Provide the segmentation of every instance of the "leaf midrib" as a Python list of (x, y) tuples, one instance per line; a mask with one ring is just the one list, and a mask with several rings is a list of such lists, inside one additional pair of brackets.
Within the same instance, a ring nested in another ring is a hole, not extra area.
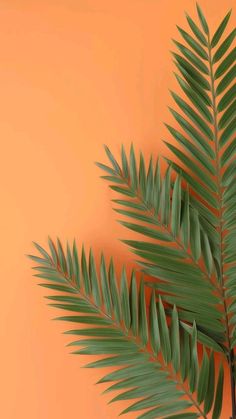
[(219, 133), (218, 124), (218, 112), (216, 102), (216, 93), (214, 75), (213, 67), (212, 50), (210, 36), (209, 32), (208, 39), (209, 68), (210, 74), (210, 81), (212, 100), (213, 122), (214, 134), (213, 132), (215, 149), (216, 161), (216, 175), (217, 187), (218, 191), (217, 194), (219, 205), (219, 221), (218, 225), (220, 245), (220, 271), (221, 275), (219, 284), (221, 292), (221, 296), (223, 300), (223, 306), (225, 322), (226, 330), (226, 337), (228, 346), (228, 350), (230, 351), (231, 345), (230, 333), (229, 322), (225, 292), (224, 281), (224, 267), (223, 244), (223, 214), (222, 199), (223, 201), (221, 179), (222, 181), (220, 163), (219, 142), (218, 131)]

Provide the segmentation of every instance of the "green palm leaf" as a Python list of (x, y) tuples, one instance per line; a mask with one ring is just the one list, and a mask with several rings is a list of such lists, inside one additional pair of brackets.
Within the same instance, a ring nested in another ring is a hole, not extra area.
[[(209, 74), (202, 72), (201, 77), (205, 79), (204, 84), (210, 83), (210, 106), (204, 108), (201, 102), (191, 100), (193, 112), (190, 114), (185, 102), (174, 97), (184, 119), (194, 124), (201, 136), (202, 143), (188, 131), (186, 137), (178, 130), (168, 126), (169, 130), (181, 148), (176, 147), (169, 143), (166, 144), (180, 161), (182, 166), (170, 161), (172, 167), (188, 182), (190, 186), (203, 200), (203, 205), (197, 207), (198, 212), (211, 224), (215, 225), (214, 237), (209, 229), (207, 234), (211, 244), (217, 244), (211, 253), (208, 245), (205, 246), (205, 262), (209, 261), (209, 268), (212, 263), (211, 259), (213, 255), (216, 268), (218, 285), (221, 290), (222, 298), (222, 306), (224, 310), (224, 321), (226, 322), (225, 339), (229, 348), (234, 346), (234, 329), (228, 326), (232, 310), (224, 290), (225, 285), (228, 293), (233, 300), (236, 296), (233, 290), (231, 267), (225, 266), (228, 262), (235, 265), (235, 234), (236, 224), (234, 216), (236, 212), (234, 194), (232, 195), (235, 182), (235, 167), (236, 145), (234, 134), (236, 126), (236, 93), (235, 84), (232, 84), (235, 74), (235, 66), (231, 67), (235, 53), (233, 46), (236, 33), (235, 28), (226, 37), (225, 32), (231, 13), (230, 11), (225, 17), (212, 38), (205, 26), (205, 30), (207, 43), (201, 47), (207, 55), (207, 63)], [(184, 93), (189, 97), (186, 84), (180, 83)], [(206, 151), (210, 145), (215, 155), (210, 156)], [(192, 60), (191, 63), (197, 72), (200, 66)], [(202, 15), (198, 8), (201, 25), (205, 25)], [(186, 67), (186, 71), (190, 77), (192, 73)], [(208, 128), (203, 124), (203, 120), (207, 121)], [(192, 45), (192, 52), (197, 51)], [(201, 145), (205, 144), (205, 151)], [(220, 78), (217, 86), (216, 80)], [(184, 128), (180, 124), (180, 129)], [(178, 123), (179, 119), (175, 118)], [(223, 41), (219, 42), (224, 37)]]
[[(174, 301), (178, 307), (180, 319), (192, 322), (196, 321), (198, 329), (207, 334), (214, 339), (209, 341), (211, 346), (215, 340), (220, 344), (216, 347), (221, 351), (224, 340), (224, 327), (221, 321), (222, 316), (217, 307), (221, 302), (221, 296), (218, 285), (214, 280), (215, 271), (214, 256), (214, 246), (210, 243), (206, 232), (211, 231), (211, 223), (198, 213), (192, 205), (192, 197), (183, 189), (181, 175), (172, 182), (171, 178), (172, 172), (171, 167), (161, 176), (160, 161), (154, 163), (151, 157), (147, 170), (141, 153), (138, 165), (133, 146), (130, 153), (132, 159), (127, 157), (123, 147), (122, 152), (123, 159), (126, 163), (126, 171), (115, 159), (110, 150), (107, 152), (108, 158), (112, 155), (113, 167), (113, 176), (122, 181), (122, 187), (117, 188), (115, 184), (110, 184), (111, 188), (127, 198), (113, 201), (124, 208), (115, 208), (116, 212), (136, 222), (120, 220), (122, 225), (144, 236), (150, 241), (130, 240), (124, 241), (134, 253), (146, 261), (138, 260), (144, 272), (158, 279), (158, 282), (146, 282), (150, 286), (165, 294), (164, 300), (171, 305)], [(97, 163), (99, 167), (108, 172), (112, 167)], [(203, 304), (199, 305), (197, 298), (203, 298)], [(173, 246), (167, 247), (171, 242)], [(132, 165), (135, 169), (131, 170)]]
[[(207, 419), (206, 410), (215, 401), (214, 411), (216, 416), (222, 410), (217, 398), (222, 390), (223, 372), (221, 368), (217, 386), (215, 378), (213, 358), (204, 349), (204, 356), (200, 362), (197, 347), (197, 331), (195, 325), (189, 333), (180, 324), (175, 306), (171, 316), (172, 320), (169, 326), (161, 297), (157, 306), (154, 293), (151, 298), (149, 316), (147, 314), (147, 306), (142, 280), (138, 290), (136, 285), (137, 281), (133, 272), (131, 281), (128, 281), (124, 269), (121, 277), (120, 288), (114, 278), (115, 272), (112, 260), (108, 268), (103, 255), (100, 262), (100, 270), (96, 268), (92, 251), (87, 259), (83, 249), (79, 263), (77, 248), (74, 242), (73, 249), (68, 245), (65, 253), (60, 241), (55, 244), (49, 239), (49, 253), (36, 243), (40, 256), (29, 256), (36, 263), (37, 276), (47, 281), (39, 284), (59, 293), (45, 297), (50, 301), (49, 305), (72, 314), (56, 317), (62, 321), (75, 323), (79, 325), (89, 325), (90, 327), (67, 330), (67, 334), (77, 336), (69, 345), (75, 349), (74, 354), (95, 355), (106, 355), (103, 359), (88, 364), (87, 367), (94, 368), (110, 366), (119, 368), (103, 377), (99, 382), (106, 382), (109, 386), (106, 391), (118, 390), (122, 392), (111, 401), (139, 399), (126, 409), (123, 413), (145, 410), (138, 418), (184, 417), (195, 418), (201, 416)], [(179, 374), (184, 364), (185, 374), (181, 378)], [(204, 390), (211, 385), (211, 391), (209, 395)], [(190, 359), (190, 363), (186, 365), (186, 357)], [(194, 384), (188, 386), (188, 379)]]

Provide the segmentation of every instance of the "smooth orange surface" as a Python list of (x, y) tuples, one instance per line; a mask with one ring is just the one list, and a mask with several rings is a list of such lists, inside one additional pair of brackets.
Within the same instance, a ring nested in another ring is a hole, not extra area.
[[(116, 155), (119, 151), (121, 142), (129, 145), (131, 140), (147, 154), (152, 151), (155, 155), (168, 152), (161, 141), (167, 134), (162, 122), (171, 120), (167, 107), (171, 102), (168, 88), (177, 87), (172, 74), (173, 66), (170, 51), (173, 47), (171, 39), (177, 36), (176, 23), (186, 27), (184, 11), (195, 14), (195, 2), (188, 0), (42, 0), (38, 1), (14, 0), (2, 0), (0, 8), (0, 126), (1, 150), (0, 176), (1, 182), (1, 215), (0, 220), (1, 242), (1, 302), (0, 307), (1, 331), (1, 365), (0, 418), (5, 419), (115, 419), (121, 409), (122, 405), (107, 405), (108, 395), (100, 396), (105, 387), (93, 385), (101, 376), (100, 372), (80, 368), (87, 361), (86, 357), (72, 357), (64, 344), (69, 340), (61, 333), (67, 326), (49, 320), (58, 313), (47, 307), (43, 299), (44, 291), (37, 286), (24, 253), (32, 252), (31, 239), (45, 244), (48, 233), (53, 237), (59, 235), (62, 240), (77, 238), (79, 243), (93, 246), (96, 253), (103, 249), (107, 255), (113, 254), (118, 265), (124, 262), (132, 266), (132, 257), (117, 239), (130, 235), (117, 224), (110, 200), (113, 194), (99, 177), (99, 171), (94, 165), (95, 160), (104, 161), (103, 143), (109, 144)], [(201, 4), (210, 24), (214, 28), (233, 5), (233, 0), (202, 0)], [(226, 389), (222, 419), (229, 417), (229, 395)]]

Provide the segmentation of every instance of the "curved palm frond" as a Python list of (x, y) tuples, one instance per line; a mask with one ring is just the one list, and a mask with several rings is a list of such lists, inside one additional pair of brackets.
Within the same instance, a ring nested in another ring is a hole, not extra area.
[(134, 220), (136, 222), (119, 221), (122, 225), (148, 238), (150, 241), (124, 240), (134, 253), (148, 262), (138, 261), (145, 273), (159, 279), (157, 282), (145, 282), (150, 286), (164, 293), (164, 300), (172, 305), (177, 305), (180, 318), (191, 323), (195, 320), (198, 328), (216, 341), (221, 345), (225, 340), (224, 334), (225, 330), (222, 321), (222, 315), (217, 306), (221, 305), (221, 293), (218, 285), (214, 280), (215, 272), (214, 255), (213, 257), (214, 248), (208, 239), (208, 230), (214, 236), (214, 229), (211, 223), (202, 216), (199, 216), (198, 211), (193, 207), (192, 198), (187, 189), (183, 187), (180, 175), (172, 182), (171, 175), (171, 165), (162, 176), (159, 160), (155, 164), (151, 157), (147, 169), (142, 153), (138, 163), (132, 145), (129, 158), (122, 147), (121, 166), (106, 146), (105, 150), (110, 161), (110, 166), (98, 163), (96, 164), (109, 174), (101, 177), (111, 182), (110, 188), (125, 196), (125, 199), (117, 199), (113, 201), (125, 209), (115, 208), (116, 212)]
[(234, 347), (236, 343), (236, 319), (234, 315), (236, 304), (236, 202), (235, 198), (236, 162), (236, 86), (235, 82), (236, 70), (236, 49), (233, 45), (236, 34), (235, 27), (225, 38), (225, 32), (231, 13), (230, 11), (225, 17), (212, 38), (209, 31), (202, 30), (191, 18), (187, 17), (188, 22), (193, 32), (193, 37), (189, 35), (182, 29), (178, 28), (185, 45), (175, 42), (180, 54), (174, 53), (175, 63), (179, 72), (176, 76), (180, 86), (185, 96), (185, 100), (172, 91), (172, 96), (180, 109), (180, 113), (173, 109), (171, 111), (180, 128), (176, 129), (168, 125), (166, 126), (180, 147), (176, 147), (172, 143), (165, 142), (181, 163), (181, 165), (169, 160), (170, 165), (186, 180), (189, 186), (198, 196), (191, 200), (198, 213), (215, 228), (212, 235), (212, 228), (207, 231), (216, 270), (216, 280), (221, 291), (221, 304), (223, 308), (225, 329), (225, 338), (229, 349)]
[(74, 354), (103, 355), (107, 356), (87, 365), (91, 368), (106, 367), (119, 367), (119, 369), (103, 377), (99, 382), (110, 383), (107, 391), (118, 390), (122, 392), (111, 401), (139, 399), (122, 413), (141, 410), (145, 412), (138, 417), (143, 419), (160, 418), (207, 418), (209, 412), (213, 408), (213, 419), (219, 418), (221, 410), (224, 375), (222, 365), (216, 378), (213, 352), (209, 353), (203, 346), (203, 355), (200, 362), (197, 347), (197, 330), (195, 325), (189, 331), (179, 323), (178, 313), (175, 307), (171, 310), (171, 323), (168, 324), (161, 297), (157, 306), (154, 292), (151, 297), (148, 316), (143, 281), (137, 287), (137, 279), (133, 272), (129, 283), (124, 269), (120, 281), (120, 288), (117, 283), (113, 261), (108, 268), (102, 255), (98, 272), (91, 250), (88, 261), (83, 250), (80, 259), (75, 242), (72, 248), (68, 245), (65, 252), (59, 239), (56, 246), (49, 238), (49, 253), (36, 243), (35, 245), (41, 256), (29, 255), (37, 265), (34, 269), (38, 272), (34, 275), (46, 281), (40, 285), (58, 293), (46, 297), (51, 301), (49, 305), (73, 313), (56, 319), (90, 327), (73, 329), (65, 332), (78, 338), (69, 345), (82, 348), (75, 350)]

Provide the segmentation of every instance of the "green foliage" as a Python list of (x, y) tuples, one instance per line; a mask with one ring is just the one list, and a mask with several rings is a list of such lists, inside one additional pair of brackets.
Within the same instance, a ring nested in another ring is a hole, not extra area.
[[(224, 372), (222, 364), (216, 372), (214, 355), (217, 351), (228, 363), (231, 378), (232, 418), (236, 419), (235, 384), (236, 373), (234, 350), (236, 343), (236, 142), (235, 134), (236, 122), (236, 66), (235, 29), (227, 32), (231, 11), (226, 15), (212, 36), (202, 9), (197, 5), (198, 24), (187, 14), (187, 22), (191, 32), (177, 26), (181, 40), (173, 40), (177, 51), (173, 52), (179, 93), (171, 92), (174, 105), (170, 109), (174, 123), (166, 125), (167, 131), (175, 141), (164, 141), (176, 160), (169, 158), (161, 162), (151, 157), (147, 163), (142, 153), (138, 157), (132, 144), (129, 153), (122, 146), (121, 157), (118, 161), (106, 145), (105, 149), (109, 164), (97, 163), (105, 174), (101, 177), (108, 181), (112, 190), (120, 195), (113, 201), (121, 224), (138, 235), (135, 240), (124, 240), (136, 257), (144, 278), (133, 272), (129, 280), (125, 268), (118, 279), (112, 260), (107, 267), (103, 254), (98, 267), (91, 249), (88, 259), (83, 248), (79, 257), (76, 244), (64, 248), (59, 240), (56, 244), (49, 240), (49, 253), (36, 243), (40, 256), (30, 255), (35, 264), (36, 276), (43, 279), (42, 287), (56, 291), (56, 295), (49, 295), (50, 305), (71, 313), (58, 319), (68, 322), (78, 323), (81, 327), (65, 332), (78, 338), (69, 345), (76, 347), (75, 354), (103, 355), (103, 358), (89, 364), (88, 367), (120, 367), (99, 380), (111, 384), (107, 391), (121, 390), (112, 401), (137, 399), (123, 413), (142, 411), (138, 418), (221, 418), (224, 383)], [(152, 288), (150, 300), (145, 293), (145, 286)]]
[[(197, 210), (193, 206), (193, 201), (188, 191), (181, 187), (182, 183), (181, 177), (177, 176), (175, 180), (171, 180), (172, 169), (170, 165), (164, 175), (160, 176), (161, 170), (159, 161), (154, 163), (151, 157), (147, 170), (141, 153), (138, 163), (134, 157), (128, 158), (123, 149), (123, 156), (127, 162), (126, 178), (122, 167), (116, 162), (112, 177), (123, 181), (122, 186), (111, 185), (111, 188), (129, 198), (113, 201), (124, 208), (115, 208), (116, 212), (136, 222), (119, 221), (126, 227), (144, 236), (150, 241), (130, 240), (123, 241), (130, 247), (134, 253), (147, 261), (139, 261), (145, 273), (159, 279), (157, 282), (146, 282), (149, 286), (153, 287), (165, 294), (165, 303), (176, 304), (179, 310), (180, 319), (192, 322), (195, 320), (200, 330), (205, 332), (221, 345), (224, 341), (224, 327), (222, 323), (222, 315), (216, 306), (222, 303), (218, 285), (214, 282), (213, 278), (216, 273), (213, 251), (206, 232), (213, 230), (212, 225), (198, 214)], [(222, 350), (217, 344), (212, 341), (215, 349)], [(111, 154), (110, 150), (107, 154), (110, 159)], [(135, 171), (130, 169), (133, 164)], [(114, 155), (111, 160), (115, 161)], [(159, 241), (154, 243), (153, 239)], [(198, 303), (201, 297), (201, 304)]]
[[(179, 73), (176, 77), (186, 99), (171, 91), (172, 97), (180, 110), (170, 109), (177, 123), (177, 127), (166, 124), (168, 130), (178, 145), (164, 141), (180, 163), (166, 159), (168, 166), (162, 176), (159, 161), (155, 162), (150, 158), (147, 170), (141, 153), (136, 162), (132, 146), (132, 160), (122, 151), (122, 161), (126, 160), (126, 169), (117, 162), (113, 167), (113, 178), (119, 180), (119, 186), (111, 184), (111, 188), (126, 198), (113, 201), (124, 208), (114, 208), (119, 213), (132, 221), (121, 220), (122, 224), (132, 230), (145, 236), (150, 241), (126, 240), (133, 252), (142, 258), (140, 262), (144, 272), (159, 280), (146, 283), (165, 294), (164, 300), (171, 305), (176, 304), (181, 319), (192, 323), (195, 319), (198, 328), (221, 345), (231, 350), (236, 344), (236, 319), (233, 314), (236, 306), (235, 270), (236, 244), (235, 170), (236, 142), (234, 135), (236, 124), (236, 84), (232, 84), (236, 74), (231, 57), (235, 50), (232, 46), (236, 33), (235, 29), (222, 41), (231, 12), (227, 14), (211, 39), (206, 21), (201, 10), (197, 5), (201, 28), (187, 15), (187, 19), (195, 37), (178, 27), (180, 33), (187, 45), (174, 41), (181, 54), (174, 53), (175, 62)], [(109, 160), (115, 159), (110, 150), (106, 149)], [(108, 171), (111, 166), (106, 166), (103, 170)], [(227, 60), (227, 67), (222, 70)], [(220, 78), (217, 85), (216, 78)]]
[[(215, 361), (203, 346), (204, 356), (200, 362), (197, 349), (197, 330), (195, 325), (187, 331), (179, 322), (178, 313), (175, 305), (171, 311), (171, 322), (169, 322), (160, 296), (157, 305), (154, 290), (148, 309), (143, 280), (138, 280), (137, 275), (133, 272), (129, 281), (124, 268), (119, 282), (115, 278), (115, 269), (112, 259), (108, 267), (102, 254), (98, 269), (91, 251), (87, 260), (83, 249), (79, 258), (75, 242), (72, 248), (68, 245), (65, 252), (59, 239), (56, 244), (49, 239), (49, 253), (37, 244), (35, 245), (41, 256), (29, 256), (38, 265), (33, 268), (38, 272), (34, 276), (42, 278), (45, 282), (38, 284), (59, 293), (47, 295), (49, 306), (65, 311), (69, 314), (55, 318), (59, 320), (85, 326), (84, 328), (70, 329), (65, 333), (76, 337), (68, 346), (75, 348), (73, 354), (94, 355), (103, 355), (103, 358), (87, 365), (88, 368), (120, 367), (115, 371), (104, 376), (99, 382), (108, 383), (107, 391), (118, 390), (122, 391), (111, 401), (139, 399), (122, 413), (145, 410), (138, 418), (173, 417), (174, 412), (182, 415), (185, 410), (192, 409), (196, 412), (186, 413), (186, 417), (197, 418), (213, 405), (216, 411), (220, 410), (216, 396), (222, 389), (223, 370), (221, 370), (217, 381), (215, 370), (209, 375), (209, 365)], [(211, 385), (211, 394), (204, 391)]]

